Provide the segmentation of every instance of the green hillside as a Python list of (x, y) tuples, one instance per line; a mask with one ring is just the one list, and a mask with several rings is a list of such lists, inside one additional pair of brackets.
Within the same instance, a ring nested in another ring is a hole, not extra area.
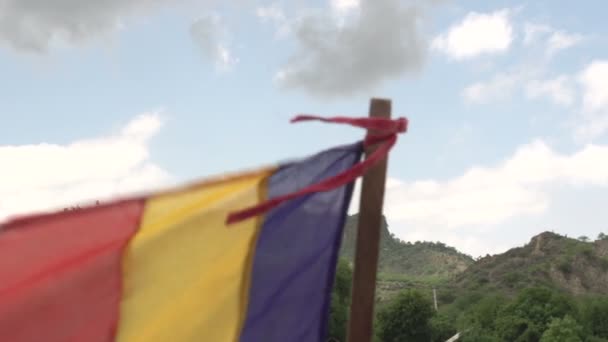
[[(405, 242), (400, 240), (391, 233), (385, 218), (383, 217), (381, 232), (379, 270), (383, 279), (416, 279), (441, 280), (460, 273), (474, 262), (473, 258), (458, 251), (454, 248), (439, 242)], [(340, 256), (352, 262), (354, 255), (356, 236), (356, 231), (358, 216), (354, 215), (349, 217), (345, 227)]]
[[(452, 248), (438, 243), (421, 242), (412, 244), (400, 241), (390, 234), (385, 221), (382, 228), (380, 269), (382, 273), (377, 283), (377, 295), (375, 341), (420, 341), (443, 342), (460, 331), (458, 342), (608, 342), (608, 236), (601, 234), (595, 242), (585, 238), (575, 239), (549, 232), (536, 235), (526, 244), (498, 255), (484, 257), (475, 261)], [(343, 340), (346, 318), (349, 300), (346, 288), (332, 311), (332, 331)], [(346, 228), (342, 254), (345, 259), (353, 257), (356, 217), (351, 217)], [(340, 263), (341, 284), (350, 284), (351, 270), (346, 262)], [(437, 293), (438, 309), (434, 311), (433, 288)]]
[(586, 242), (549, 232), (545, 232), (532, 238), (529, 243), (521, 247), (514, 248), (502, 254), (482, 258), (476, 262), (463, 272), (455, 276), (449, 285), (460, 291), (497, 291), (507, 294), (512, 294), (524, 287), (545, 286), (562, 290), (572, 295), (597, 294), (608, 295), (608, 240), (600, 240), (593, 242)]

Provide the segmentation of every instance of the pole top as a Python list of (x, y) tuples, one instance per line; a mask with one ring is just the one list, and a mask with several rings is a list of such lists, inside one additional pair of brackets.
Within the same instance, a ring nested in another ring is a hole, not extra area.
[(371, 97), (371, 102), (379, 101), (382, 102), (386, 102), (391, 103), (391, 99), (390, 98), (374, 97), (372, 99)]

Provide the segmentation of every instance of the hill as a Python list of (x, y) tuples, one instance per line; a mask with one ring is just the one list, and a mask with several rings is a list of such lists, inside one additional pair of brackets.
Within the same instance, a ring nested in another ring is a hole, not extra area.
[(456, 275), (448, 284), (460, 292), (499, 292), (509, 294), (513, 294), (521, 288), (535, 286), (545, 286), (561, 290), (573, 295), (608, 295), (608, 239), (600, 240), (593, 242), (586, 242), (548, 232), (544, 232), (532, 238), (526, 245), (512, 249), (502, 254), (482, 258), (461, 273)]
[[(427, 305), (431, 305), (435, 292), (437, 297), (437, 311), (429, 324), (433, 341), (444, 341), (458, 332), (462, 332), (460, 341), (608, 341), (608, 236), (600, 234), (597, 241), (589, 242), (587, 238), (573, 239), (550, 232), (545, 232), (535, 236), (525, 245), (511, 249), (505, 253), (473, 260), (469, 257), (444, 244), (427, 242), (409, 243), (401, 241), (391, 234), (384, 219), (381, 234), (380, 273), (378, 277), (376, 311), (381, 313), (377, 318), (381, 325), (407, 322), (415, 312), (407, 311), (409, 306), (395, 306), (404, 298), (401, 294), (414, 294), (427, 299)], [(341, 254), (346, 260), (353, 257), (357, 216), (352, 216), (346, 226)]]
[[(440, 242), (405, 242), (400, 240), (390, 232), (385, 217), (383, 217), (381, 230), (379, 272), (382, 279), (392, 278), (403, 279), (421, 279), (434, 280), (445, 279), (463, 271), (474, 262), (473, 258), (458, 251)], [(342, 257), (352, 262), (354, 256), (358, 215), (353, 215), (348, 217), (345, 229), (340, 253)]]

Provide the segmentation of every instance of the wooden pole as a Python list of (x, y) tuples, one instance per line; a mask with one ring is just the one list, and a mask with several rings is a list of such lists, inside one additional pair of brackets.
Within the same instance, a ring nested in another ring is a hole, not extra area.
[[(375, 291), (379, 253), (379, 248), (387, 165), (387, 158), (372, 168), (363, 176), (360, 199), (352, 290), (352, 297), (348, 330), (348, 342), (371, 342), (373, 334)], [(387, 99), (371, 99), (369, 117), (391, 118), (391, 101)], [(374, 150), (374, 146), (365, 150), (366, 159)]]

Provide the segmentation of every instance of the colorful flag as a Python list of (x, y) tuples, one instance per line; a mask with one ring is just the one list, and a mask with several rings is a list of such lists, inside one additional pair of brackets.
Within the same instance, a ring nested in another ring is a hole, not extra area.
[[(185, 187), (81, 209), (31, 216), (10, 221), (0, 227), (0, 341), (21, 342), (82, 342), (249, 341), (253, 342), (296, 341), (325, 341), (331, 294), (341, 237), (355, 179), (387, 155), (396, 140), (396, 135), (407, 128), (407, 120), (331, 118), (325, 119), (303, 115), (294, 121), (317, 120), (349, 124), (378, 132), (358, 143), (324, 151), (307, 159), (257, 171), (209, 180)], [(359, 162), (364, 146), (379, 145), (363, 162)]]
[(359, 161), (363, 145), (359, 143), (325, 151), (307, 159), (278, 167), (206, 182), (166, 192), (70, 211), (17, 219), (2, 226), (0, 236), (0, 340), (14, 342), (93, 341), (322, 341), (326, 334), (330, 299), (338, 250), (353, 184), (302, 196), (286, 201), (264, 214), (227, 226), (226, 218), (230, 213), (310, 186), (348, 170)]

